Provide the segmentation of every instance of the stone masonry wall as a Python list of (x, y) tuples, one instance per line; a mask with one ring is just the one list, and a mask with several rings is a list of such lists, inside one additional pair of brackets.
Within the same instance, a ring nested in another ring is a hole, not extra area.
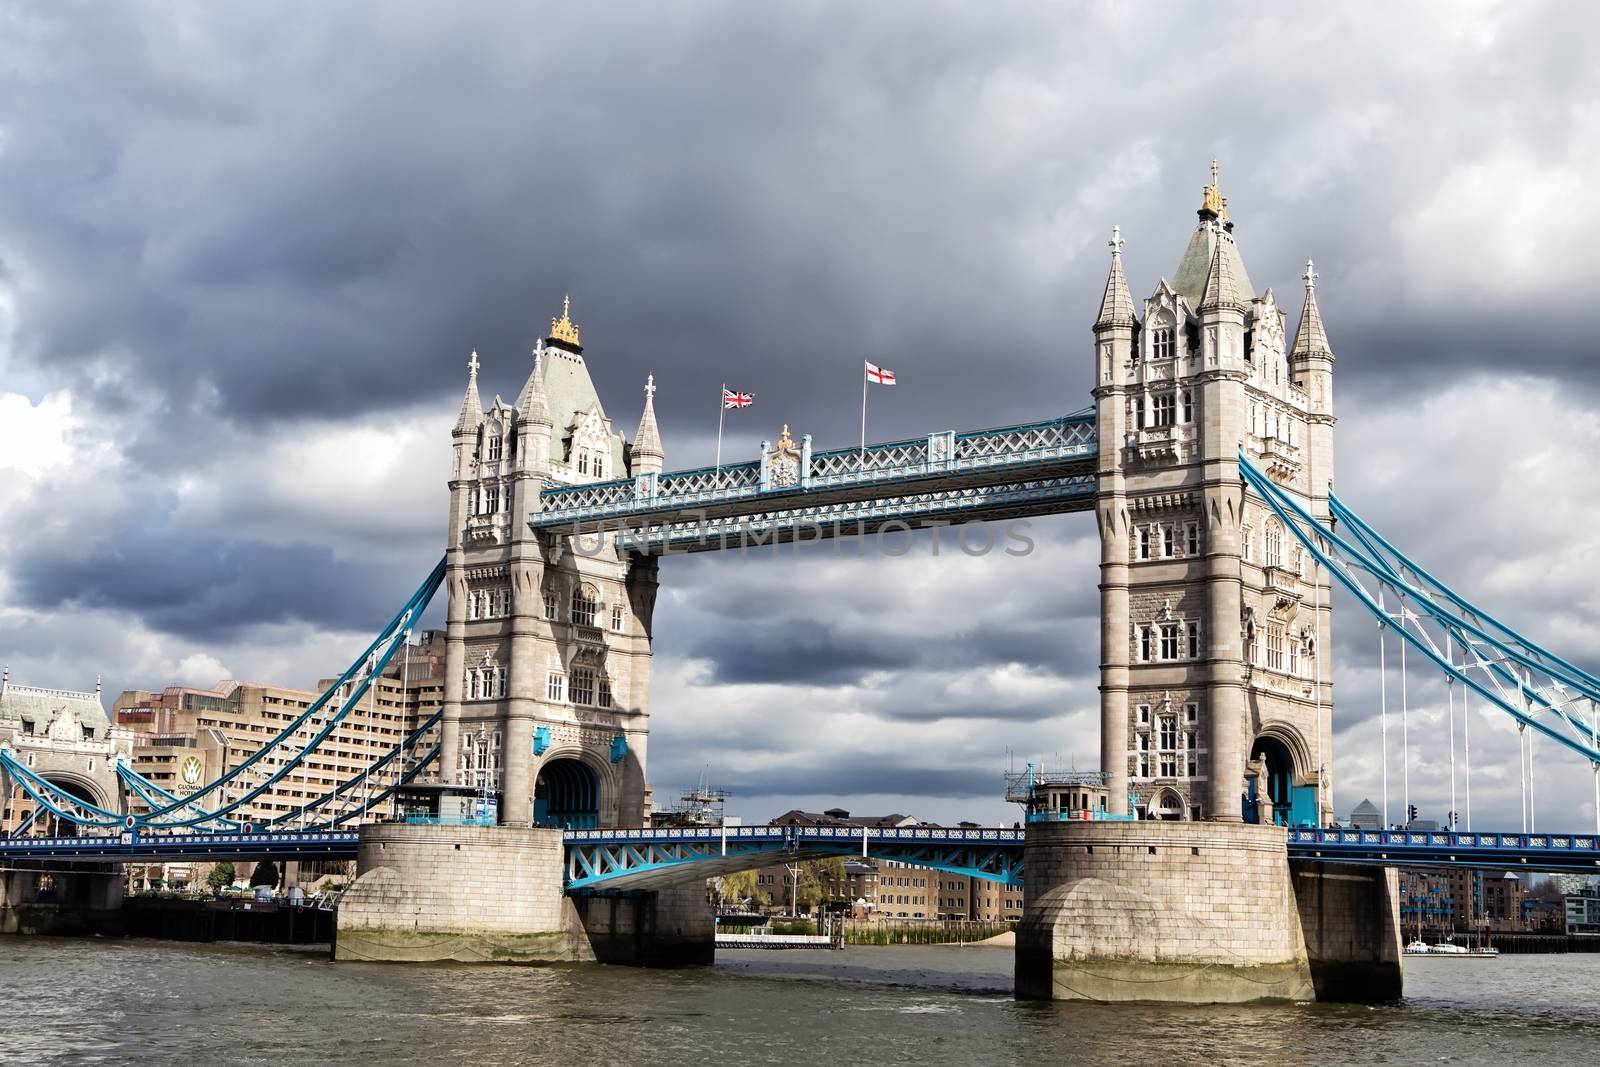
[(1025, 916), (1017, 931), (1016, 991), (1019, 996), (1044, 999), (1155, 1000), (1190, 1002), (1238, 1002), (1262, 999), (1311, 999), (1313, 989), (1286, 857), (1284, 830), (1269, 826), (1178, 822), (1105, 823), (1036, 824), (1029, 827), (1026, 852)]
[(356, 881), (339, 900), (334, 958), (344, 960), (431, 961), (437, 960), (538, 962), (593, 958), (569, 903), (564, 900), (561, 831), (525, 828), (378, 824), (361, 828)]

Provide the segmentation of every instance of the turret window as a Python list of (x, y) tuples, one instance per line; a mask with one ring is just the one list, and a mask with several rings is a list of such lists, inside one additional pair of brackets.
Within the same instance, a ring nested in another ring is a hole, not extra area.
[(611, 629), (616, 632), (621, 632), (624, 628), (624, 614), (622, 606), (620, 602), (612, 604), (611, 617)]
[(1151, 411), (1152, 425), (1156, 427), (1170, 427), (1174, 424), (1175, 404), (1174, 394), (1167, 392), (1152, 394), (1151, 401)]
[(555, 620), (557, 616), (557, 599), (554, 593), (546, 592), (543, 596), (543, 614), (545, 619), (550, 620)]
[(1281, 527), (1275, 522), (1270, 522), (1267, 527), (1265, 533), (1265, 565), (1271, 567), (1280, 567), (1282, 563), (1282, 556), (1283, 540)]
[(575, 704), (588, 705), (593, 703), (595, 690), (595, 675), (593, 670), (589, 668), (574, 668), (571, 675), (570, 694), (571, 702)]
[(1194, 422), (1193, 394), (1191, 390), (1186, 389), (1181, 392), (1181, 420), (1185, 425)]
[(578, 455), (578, 473), (586, 475), (589, 471), (589, 454), (585, 451), (580, 451)]
[(1176, 660), (1179, 656), (1179, 628), (1177, 623), (1166, 623), (1160, 627), (1160, 651), (1162, 660)]
[(594, 627), (599, 606), (596, 591), (590, 586), (580, 586), (572, 593), (571, 604), (571, 620), (574, 625)]
[(1171, 558), (1175, 556), (1175, 530), (1170, 526), (1163, 526), (1161, 531), (1162, 537), (1162, 549), (1164, 557)]
[(1198, 524), (1191, 522), (1186, 525), (1185, 533), (1186, 545), (1186, 554), (1192, 557), (1200, 554), (1200, 533)]
[(1151, 528), (1147, 526), (1139, 528), (1139, 558), (1143, 560), (1151, 558)]
[(549, 672), (547, 680), (547, 701), (559, 703), (565, 701), (566, 687), (566, 677), (558, 672)]
[(502, 456), (503, 440), (498, 434), (491, 434), (486, 441), (486, 460), (490, 462), (495, 462), (500, 460)]
[(1172, 358), (1173, 338), (1173, 331), (1169, 328), (1160, 328), (1152, 331), (1152, 339), (1151, 344), (1152, 358), (1156, 360), (1163, 360)]

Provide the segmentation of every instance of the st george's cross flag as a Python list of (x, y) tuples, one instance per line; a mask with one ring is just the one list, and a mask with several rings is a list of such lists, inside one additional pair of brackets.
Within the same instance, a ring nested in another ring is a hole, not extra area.
[(750, 406), (753, 402), (753, 394), (745, 392), (736, 392), (723, 387), (723, 400), (724, 410), (733, 409), (740, 409)]
[(866, 381), (874, 384), (891, 385), (896, 384), (896, 377), (893, 371), (876, 365), (870, 362), (865, 362)]

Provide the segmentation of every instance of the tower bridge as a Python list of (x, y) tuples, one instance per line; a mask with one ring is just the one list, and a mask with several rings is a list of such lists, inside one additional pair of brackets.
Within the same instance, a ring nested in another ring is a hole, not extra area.
[[(357, 857), (362, 875), (341, 904), (340, 953), (348, 958), (576, 958), (703, 963), (711, 949), (698, 882), (772, 855), (868, 854), (1025, 886), (1026, 917), (1018, 932), (1017, 991), (1024, 996), (1242, 1000), (1266, 996), (1380, 999), (1400, 991), (1394, 865), (1482, 863), (1582, 871), (1600, 866), (1596, 833), (1538, 834), (1529, 793), (1521, 832), (1472, 832), (1456, 827), (1432, 834), (1338, 829), (1333, 823), (1332, 585), (1351, 593), (1361, 621), (1424, 659), (1459, 693), (1594, 766), (1600, 818), (1600, 680), (1483, 612), (1397, 549), (1333, 492), (1333, 356), (1309, 261), (1294, 324), (1273, 290), (1253, 287), (1214, 171), (1176, 271), (1135, 302), (1116, 229), (1089, 355), (1092, 409), (989, 430), (937, 430), (905, 440), (821, 452), (787, 427), (750, 462), (668, 471), (649, 378), (636, 432), (622, 433), (599, 401), (569, 303), (535, 347), (529, 376), (514, 402), (481, 400), (475, 354), (455, 426), (444, 560), (332, 688), (240, 768), (180, 796), (159, 790), (121, 765), (122, 798), (77, 795), (0, 745), (6, 795), (17, 789), (75, 835), (28, 833), (0, 844), (0, 854), (91, 861), (207, 849), (271, 854), (301, 848)], [(646, 828), (653, 616), (662, 554), (1074, 511), (1092, 511), (1099, 535), (1101, 789), (1096, 818), (1030, 821), (1025, 831)], [(428, 720), (362, 776), (375, 789), (336, 789), (258, 825), (240, 819), (241, 805), (268, 792), (337, 731), (439, 587), (447, 595), (446, 676), (435, 744)], [(389, 797), (416, 779), (495, 798), (498, 826), (374, 823)], [(1165, 984), (1171, 967), (1205, 977)]]

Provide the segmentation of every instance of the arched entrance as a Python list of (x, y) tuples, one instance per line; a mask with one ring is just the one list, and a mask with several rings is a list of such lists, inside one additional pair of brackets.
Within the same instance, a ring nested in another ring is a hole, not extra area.
[(1181, 821), (1184, 817), (1184, 804), (1182, 798), (1174, 790), (1164, 789), (1157, 792), (1150, 802), (1147, 811), (1147, 819), (1166, 821)]
[(592, 769), (579, 760), (571, 758), (553, 758), (540, 768), (535, 786), (534, 805), (534, 825), (569, 829), (597, 828), (599, 823), (600, 793), (598, 778)]
[[(74, 836), (83, 832), (77, 824), (69, 820), (59, 818), (42, 805), (33, 802), (31, 806), (39, 810), (29, 833), (36, 836)], [(105, 806), (95, 791), (81, 782), (60, 774), (47, 773), (40, 776), (52, 785), (86, 803), (101, 807)], [(18, 796), (27, 796), (19, 788)]]
[[(1283, 826), (1314, 824), (1315, 797), (1304, 796), (1309, 787), (1295, 787), (1295, 760), (1287, 744), (1279, 738), (1269, 734), (1258, 737), (1252, 744), (1252, 758), (1264, 761), (1266, 772), (1264, 784), (1258, 774), (1252, 792), (1252, 801), (1260, 796), (1263, 790), (1271, 805), (1271, 822)], [(1254, 805), (1258, 814), (1262, 807), (1259, 803)], [(1256, 821), (1267, 821), (1256, 814)]]

